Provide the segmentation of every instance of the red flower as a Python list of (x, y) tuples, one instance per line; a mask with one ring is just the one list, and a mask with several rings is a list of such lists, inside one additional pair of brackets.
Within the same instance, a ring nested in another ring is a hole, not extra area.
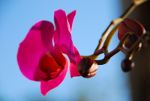
[(45, 21), (40, 21), (34, 25), (33, 26), (27, 34), (27, 35), (23, 41), (21, 42), (19, 47), (17, 56), (18, 64), (23, 75), (27, 77), (28, 79), (41, 82), (41, 94), (46, 95), (48, 91), (56, 87), (64, 80), (68, 67), (68, 61), (64, 55), (65, 54), (69, 57), (70, 63), (70, 69), (71, 77), (80, 75), (78, 72), (77, 68), (79, 61), (80, 63), (81, 58), (77, 50), (72, 41), (71, 33), (72, 25), (76, 12), (74, 11), (68, 15), (67, 16), (63, 10), (57, 10), (54, 15), (55, 24), (55, 28), (54, 26), (51, 22)]

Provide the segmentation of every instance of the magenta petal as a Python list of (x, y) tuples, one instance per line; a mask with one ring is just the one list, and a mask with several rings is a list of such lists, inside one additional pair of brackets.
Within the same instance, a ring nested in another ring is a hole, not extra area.
[[(74, 45), (73, 52), (74, 55), (70, 55), (70, 63), (71, 61), (70, 66), (70, 73), (71, 77), (80, 76), (80, 73), (78, 71), (78, 63), (80, 62), (81, 58), (79, 53), (75, 46)], [(70, 25), (70, 29), (72, 29), (72, 26), (74, 18), (76, 14), (76, 11), (74, 11), (72, 12), (67, 15), (68, 21)]]
[(125, 33), (129, 32), (133, 32), (137, 34), (138, 35), (142, 35), (144, 33), (145, 29), (141, 23), (135, 20), (129, 19), (128, 18), (126, 19), (122, 22), (120, 24), (118, 30), (118, 38), (121, 39)]
[(80, 56), (78, 51), (73, 44), (71, 34), (70, 30), (71, 31), (70, 27), (72, 27), (74, 17), (76, 13), (75, 11), (74, 11), (67, 16), (66, 15), (64, 11), (63, 10), (59, 10), (55, 12), (55, 21), (56, 27), (55, 42), (56, 46), (59, 46), (60, 50), (65, 53), (66, 53), (69, 58), (71, 63), (70, 64), (70, 69), (71, 77), (75, 76), (79, 76), (78, 69), (77, 71), (78, 64), (80, 60)]
[(25, 76), (31, 80), (35, 80), (36, 81), (40, 79), (38, 78), (43, 78), (45, 77), (44, 73), (41, 72), (38, 67), (39, 61), (42, 55), (46, 53), (49, 50), (46, 50), (52, 48), (52, 42), (51, 42), (53, 34), (54, 34), (54, 28), (52, 24), (52, 23), (45, 21), (41, 21), (37, 23), (32, 27), (23, 41), (23, 42), (20, 43), (17, 56), (18, 64), (20, 68), (21, 71), (24, 75)]
[(57, 45), (64, 54), (65, 52), (68, 56), (68, 53), (72, 52), (73, 48), (73, 44), (71, 36), (71, 33), (69, 27), (70, 29), (70, 26), (68, 22), (67, 17), (64, 11), (63, 10), (60, 10), (56, 11), (54, 16), (55, 20), (56, 28), (55, 41), (55, 45)]
[(47, 81), (41, 81), (41, 93), (44, 95), (46, 95), (48, 92), (49, 91), (55, 88), (59, 85), (61, 84), (61, 83), (64, 79), (66, 75), (68, 67), (68, 63), (67, 61), (63, 71), (61, 72), (57, 78)]
[(78, 72), (78, 64), (80, 60), (80, 56), (78, 50), (74, 47), (71, 36), (71, 29), (68, 29), (72, 27), (74, 17), (76, 13), (74, 10), (72, 13), (70, 13), (66, 18), (66, 15), (64, 11), (60, 10), (59, 10), (55, 12), (55, 20), (57, 33), (55, 37), (55, 41), (58, 46), (59, 44), (60, 49), (61, 47), (62, 52), (66, 53), (68, 56), (70, 60), (70, 69), (71, 77), (75, 76), (79, 76), (80, 74)]
[(74, 18), (76, 14), (76, 11), (73, 11), (67, 15), (68, 21), (70, 25), (70, 29), (72, 29), (72, 26)]
[[(71, 59), (70, 59), (70, 75), (71, 75), (71, 77), (80, 76), (80, 73), (78, 72), (78, 64), (80, 62), (81, 58), (80, 54), (79, 54), (78, 50), (76, 49), (76, 47), (74, 47), (74, 56), (72, 55), (73, 57), (71, 57)], [(73, 60), (73, 58), (75, 59)], [(75, 61), (75, 62), (74, 61)]]
[(71, 13), (68, 15), (69, 21), (68, 20), (66, 15), (64, 11), (63, 10), (59, 10), (55, 12), (55, 17), (54, 15), (56, 27), (55, 42), (56, 46), (58, 46), (62, 52), (67, 54), (69, 58), (70, 53), (72, 56), (74, 53), (74, 46), (72, 40), (71, 33), (69, 27), (70, 29), (70, 25), (72, 26), (74, 15), (75, 17), (75, 11)]
[[(54, 13), (54, 20), (55, 20), (55, 24), (56, 24), (56, 30), (58, 30), (59, 32), (65, 32), (65, 33), (63, 33), (64, 35), (70, 33), (69, 30), (68, 30), (70, 26), (68, 25), (68, 20), (67, 20), (67, 17), (65, 11), (62, 10), (60, 9), (60, 10), (55, 11), (55, 13)], [(62, 33), (61, 34), (62, 34)]]

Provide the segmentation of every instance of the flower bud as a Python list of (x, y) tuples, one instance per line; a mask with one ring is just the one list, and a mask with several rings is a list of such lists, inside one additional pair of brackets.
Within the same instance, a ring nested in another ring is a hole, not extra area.
[(122, 61), (121, 65), (122, 71), (124, 72), (128, 72), (133, 69), (131, 68), (134, 68), (135, 64), (131, 59), (127, 58), (126, 58)]
[(124, 46), (125, 48), (129, 48), (132, 47), (133, 44), (137, 41), (138, 41), (138, 37), (139, 39), (138, 35), (134, 34), (133, 34), (129, 35), (129, 36), (125, 41)]
[(82, 76), (86, 78), (88, 78), (92, 77), (96, 75), (96, 72), (98, 68), (98, 64), (93, 60), (89, 58), (83, 58), (80, 62), (78, 66), (78, 70), (81, 75)]

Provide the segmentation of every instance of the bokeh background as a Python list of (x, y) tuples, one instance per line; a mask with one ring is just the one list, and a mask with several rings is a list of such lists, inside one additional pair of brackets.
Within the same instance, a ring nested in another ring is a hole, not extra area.
[[(105, 65), (100, 66), (95, 77), (89, 79), (81, 78), (83, 77), (70, 78), (69, 72), (61, 85), (50, 92), (46, 96), (42, 96), (40, 93), (39, 83), (31, 81), (24, 77), (21, 73), (17, 64), (16, 57), (17, 52), (19, 44), (23, 39), (26, 35), (26, 34), (33, 24), (40, 20), (48, 20), (53, 22), (53, 15), (55, 10), (60, 9), (64, 9), (68, 13), (73, 10), (77, 10), (77, 14), (74, 22), (72, 35), (74, 43), (82, 55), (88, 55), (92, 53), (97, 45), (99, 39), (102, 33), (106, 28), (111, 21), (116, 18), (120, 16), (125, 9), (131, 4), (130, 0), (79, 0), (67, 0), (63, 1), (57, 0), (0, 0), (0, 101), (133, 101), (132, 83), (130, 82), (131, 74), (122, 72), (120, 66), (121, 61), (124, 57), (122, 53), (120, 53), (115, 56)], [(115, 35), (111, 44), (109, 48), (111, 50), (116, 46), (118, 42), (117, 35)], [(134, 100), (137, 101), (143, 101), (141, 100)], [(150, 101), (148, 100), (142, 100), (145, 101)]]

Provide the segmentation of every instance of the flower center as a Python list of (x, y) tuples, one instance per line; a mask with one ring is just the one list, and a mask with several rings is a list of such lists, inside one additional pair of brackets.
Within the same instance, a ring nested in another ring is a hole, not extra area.
[(57, 62), (53, 56), (49, 54), (45, 54), (45, 56), (44, 54), (40, 60), (39, 64), (40, 70), (46, 74), (47, 76), (46, 80), (48, 80), (56, 78), (60, 73), (63, 69), (63, 66), (62, 66)]

